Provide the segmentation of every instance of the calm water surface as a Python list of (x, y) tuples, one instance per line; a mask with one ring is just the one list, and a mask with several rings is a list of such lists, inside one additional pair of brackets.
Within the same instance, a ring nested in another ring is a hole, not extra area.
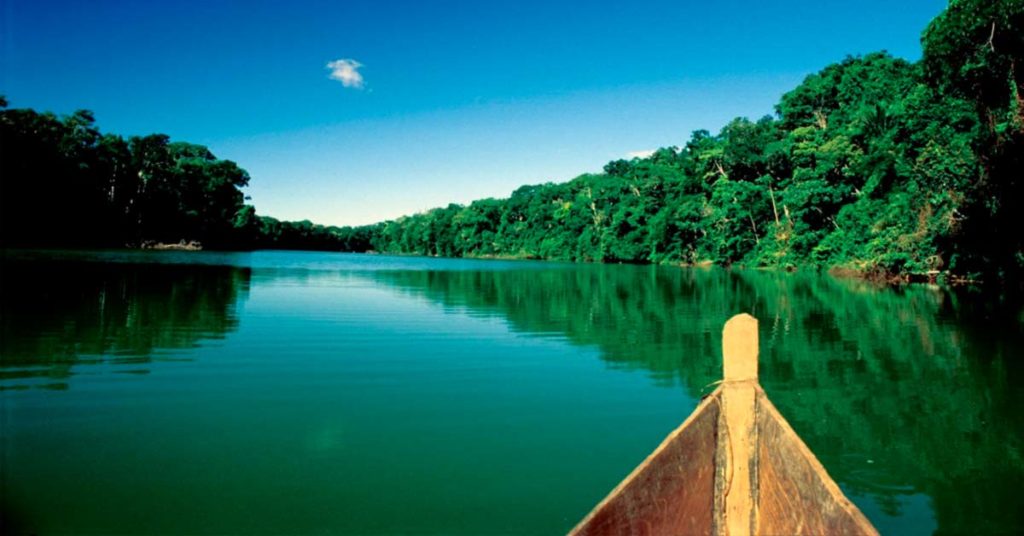
[(762, 385), (841, 487), (884, 534), (1024, 533), (1024, 390), (1024, 318), (1020, 307), (991, 296), (918, 287), (891, 290), (817, 275), (279, 252), (240, 254), (152, 252), (7, 252), (0, 268), (0, 432), (0, 518), (5, 532), (68, 533), (163, 533), (556, 534), (568, 530), (687, 416), (720, 376), (720, 329), (729, 315), (746, 310), (760, 319)]

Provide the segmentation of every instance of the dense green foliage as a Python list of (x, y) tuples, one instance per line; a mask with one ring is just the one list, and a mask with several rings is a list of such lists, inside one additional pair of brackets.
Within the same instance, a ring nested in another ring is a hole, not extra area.
[(0, 196), (0, 246), (66, 246), (113, 247), (136, 246), (151, 242), (174, 243), (197, 240), (207, 247), (230, 249), (273, 248), (302, 249), (366, 249), (356, 241), (366, 233), (352, 233), (347, 241), (338, 238), (345, 230), (302, 222), (280, 222), (272, 218), (256, 216), (254, 207), (246, 204), (241, 188), (249, 183), (249, 174), (232, 161), (218, 159), (204, 146), (183, 142), (173, 142), (162, 134), (128, 138), (99, 132), (91, 112), (79, 111), (65, 117), (23, 109), (6, 109), (7, 101), (0, 101)]
[(164, 136), (125, 139), (97, 132), (87, 111), (60, 118), (23, 109), (0, 112), (2, 143), (2, 236), (5, 244), (131, 244), (146, 240), (196, 239), (214, 247), (330, 249), (449, 256), (493, 256), (602, 262), (736, 264), (779, 267), (816, 266), (900, 275), (926, 274), (1017, 281), (1024, 271), (1024, 238), (1020, 235), (1022, 207), (1021, 156), (1024, 152), (1024, 0), (954, 0), (922, 33), (923, 59), (915, 64), (881, 53), (848, 58), (808, 77), (779, 101), (774, 114), (756, 121), (738, 117), (715, 134), (700, 129), (681, 147), (660, 148), (650, 158), (611, 161), (600, 174), (587, 174), (565, 183), (523, 186), (506, 199), (483, 199), (465, 206), (454, 205), (361, 228), (337, 228), (258, 217), (241, 195), (249, 176), (233, 163), (217, 159), (204, 147), (170, 141)]
[(165, 135), (125, 138), (97, 131), (92, 114), (82, 110), (64, 118), (24, 109), (6, 109), (0, 112), (0, 146), (3, 152), (0, 161), (0, 225), (4, 245), (84, 245), (121, 246), (146, 240), (171, 241), (188, 238), (219, 245), (230, 244), (244, 198), (239, 188), (247, 185), (250, 176), (233, 162), (218, 159), (204, 146), (172, 141)]
[[(295, 222), (281, 221), (265, 216), (260, 216), (254, 233), (251, 238), (250, 246), (259, 249), (283, 249), (364, 252), (370, 249), (370, 239), (372, 231), (370, 227), (360, 227), (356, 228), (318, 225), (306, 220)], [(247, 206), (245, 210), (252, 210), (252, 206)]]
[(739, 117), (716, 134), (698, 130), (683, 147), (662, 148), (648, 158), (610, 162), (602, 174), (584, 175), (566, 183), (522, 187), (506, 200), (481, 200), (464, 207), (454, 205), (382, 224), (372, 240), (375, 250), (432, 255), (505, 256), (583, 261), (716, 263), (784, 267), (811, 265), (896, 274), (949, 273), (1007, 278), (1020, 274), (1024, 265), (1021, 237), (1021, 155), (1024, 150), (1024, 120), (1020, 90), (1024, 60), (1024, 1), (956, 1), (923, 32), (923, 60), (915, 64), (881, 53), (848, 58), (806, 78), (802, 84), (783, 96), (774, 115), (753, 121)]

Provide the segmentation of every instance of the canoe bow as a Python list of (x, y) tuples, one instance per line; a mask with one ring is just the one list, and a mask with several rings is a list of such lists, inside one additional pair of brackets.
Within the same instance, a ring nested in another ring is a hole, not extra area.
[(758, 342), (757, 319), (742, 313), (728, 320), (723, 331), (723, 380), (720, 386), (700, 403), (686, 421), (671, 434), (569, 533), (573, 536), (624, 534), (646, 535), (703, 534), (739, 536), (754, 534), (782, 535), (821, 534), (878, 535), (874, 527), (828, 475), (825, 469), (770, 401), (758, 382)]

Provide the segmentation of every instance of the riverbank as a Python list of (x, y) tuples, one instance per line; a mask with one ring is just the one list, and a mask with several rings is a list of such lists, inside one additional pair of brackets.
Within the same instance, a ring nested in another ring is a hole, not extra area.
[(181, 251), (201, 251), (203, 248), (200, 242), (193, 240), (187, 242), (183, 239), (177, 243), (166, 243), (151, 241), (143, 241), (138, 247), (138, 249), (158, 250)]

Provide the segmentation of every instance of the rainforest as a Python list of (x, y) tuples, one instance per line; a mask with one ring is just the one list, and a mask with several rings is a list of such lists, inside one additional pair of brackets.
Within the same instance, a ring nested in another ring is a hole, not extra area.
[(242, 191), (251, 178), (239, 164), (217, 158), (208, 148), (158, 135), (127, 137), (100, 131), (88, 110), (64, 116), (0, 105), (0, 247), (135, 247), (155, 243), (199, 242), (207, 249), (304, 249), (462, 257), (500, 257), (594, 262), (734, 265), (790, 269), (811, 267), (906, 280), (981, 281), (1017, 285), (1024, 270), (1022, 159), (1024, 148), (1024, 0), (955, 0), (922, 31), (922, 59), (913, 63), (882, 52), (848, 57), (811, 75), (780, 98), (773, 113), (758, 119), (736, 118), (716, 132), (697, 130), (683, 145), (663, 147), (648, 157), (608, 162), (601, 173), (588, 173), (566, 182), (523, 186), (504, 199), (481, 199), (465, 205), (454, 204), (368, 226), (336, 227), (260, 216)]

